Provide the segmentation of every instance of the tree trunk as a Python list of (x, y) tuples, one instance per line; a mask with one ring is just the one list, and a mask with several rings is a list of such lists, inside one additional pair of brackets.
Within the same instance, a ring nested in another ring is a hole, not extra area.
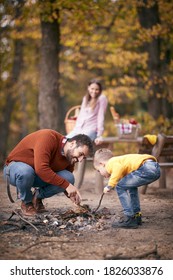
[(41, 22), (42, 38), (41, 54), (40, 77), (40, 84), (38, 104), (39, 118), (39, 125), (40, 129), (45, 128), (49, 128), (57, 130), (60, 130), (62, 121), (61, 118), (61, 107), (60, 103), (59, 82), (59, 59), (60, 39), (60, 35), (59, 24), (56, 18), (50, 22), (44, 21), (42, 18)]
[[(148, 111), (156, 120), (161, 114), (166, 117), (167, 117), (168, 112), (165, 108), (165, 103), (168, 107), (168, 103), (166, 91), (166, 85), (163, 79), (163, 66), (160, 58), (161, 56), (161, 39), (159, 36), (155, 37), (154, 37), (148, 42), (144, 43), (143, 47), (144, 51), (148, 53), (148, 61), (149, 79), (148, 100)], [(150, 30), (156, 25), (160, 24), (158, 5), (157, 1), (153, 1), (153, 5), (149, 5), (147, 8), (147, 4), (151, 1), (143, 0), (143, 6), (139, 6), (138, 9), (139, 22), (140, 22), (142, 28)]]
[[(23, 43), (21, 39), (14, 39), (14, 51), (13, 64), (11, 74), (8, 82), (5, 89), (6, 93), (3, 109), (2, 107), (2, 118), (0, 122), (0, 129), (1, 133), (0, 142), (0, 165), (2, 168), (5, 158), (6, 158), (7, 148), (8, 138), (10, 126), (11, 116), (15, 103), (17, 99), (18, 86), (18, 82), (22, 68), (23, 62)], [(13, 7), (16, 9), (15, 13), (15, 18), (17, 19), (20, 17), (22, 8), (24, 2), (22, 0), (19, 4), (19, 5)], [(19, 33), (23, 27), (19, 26), (16, 28)]]

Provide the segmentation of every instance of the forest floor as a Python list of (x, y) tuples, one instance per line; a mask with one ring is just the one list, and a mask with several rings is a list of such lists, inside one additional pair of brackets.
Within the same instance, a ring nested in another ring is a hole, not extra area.
[[(167, 189), (158, 189), (158, 181), (150, 185), (145, 195), (140, 194), (141, 205), (143, 218), (143, 224), (136, 229), (117, 229), (111, 227), (112, 222), (122, 215), (122, 210), (117, 196), (114, 190), (103, 197), (102, 203), (98, 211), (94, 214), (90, 212), (80, 212), (65, 195), (55, 196), (44, 201), (48, 213), (41, 214), (34, 218), (25, 218), (26, 222), (20, 218), (20, 200), (13, 204), (9, 201), (6, 190), (6, 186), (2, 176), (2, 171), (0, 174), (0, 244), (0, 259), (4, 260), (93, 260), (116, 259), (148, 259), (173, 260), (173, 170), (169, 169), (167, 176)], [(95, 209), (99, 203), (100, 195), (95, 188), (95, 174), (91, 167), (88, 166), (80, 192), (83, 198), (82, 203), (88, 205), (91, 210)], [(13, 196), (15, 196), (14, 188), (12, 187)]]

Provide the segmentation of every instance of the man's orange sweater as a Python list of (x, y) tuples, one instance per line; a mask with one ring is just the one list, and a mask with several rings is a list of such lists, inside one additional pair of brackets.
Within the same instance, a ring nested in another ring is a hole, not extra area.
[(69, 182), (55, 173), (56, 172), (60, 171), (65, 169), (73, 172), (74, 166), (67, 161), (66, 157), (62, 155), (63, 140), (65, 137), (59, 133), (53, 130), (49, 129), (43, 129), (32, 133), (23, 138), (10, 153), (6, 160), (7, 165), (12, 161), (18, 161), (23, 162), (33, 167), (36, 173), (43, 181), (53, 185), (59, 186), (65, 189), (69, 186)]

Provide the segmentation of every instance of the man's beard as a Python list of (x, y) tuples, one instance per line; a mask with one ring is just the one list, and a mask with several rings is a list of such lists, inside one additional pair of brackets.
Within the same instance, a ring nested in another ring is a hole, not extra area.
[(69, 164), (76, 164), (74, 163), (78, 162), (78, 158), (77, 157), (73, 157), (74, 150), (75, 148), (71, 149), (72, 150), (68, 149), (67, 151), (66, 156), (67, 160), (71, 163)]

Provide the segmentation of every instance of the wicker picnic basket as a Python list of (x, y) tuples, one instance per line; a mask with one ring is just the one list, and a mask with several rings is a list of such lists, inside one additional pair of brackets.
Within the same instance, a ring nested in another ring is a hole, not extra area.
[[(116, 129), (117, 133), (117, 136), (121, 139), (136, 139), (138, 137), (139, 131), (139, 126), (138, 124), (136, 125), (130, 124), (128, 125), (127, 123), (125, 130), (124, 127), (123, 129), (124, 125), (123, 123), (118, 123), (120, 124), (115, 124)], [(127, 127), (129, 126), (130, 127), (129, 131), (128, 131)]]
[(68, 134), (72, 131), (75, 126), (77, 117), (79, 113), (80, 109), (80, 107), (82, 106), (79, 105), (75, 106), (69, 109), (67, 113), (66, 114), (64, 122), (65, 124), (66, 133)]
[(115, 110), (113, 106), (110, 107), (111, 114), (113, 118), (114, 124), (116, 128), (116, 132), (118, 137), (122, 139), (134, 139), (138, 137), (139, 132), (140, 128), (140, 124), (136, 123), (130, 123), (130, 121), (129, 120), (121, 119), (119, 114)]

